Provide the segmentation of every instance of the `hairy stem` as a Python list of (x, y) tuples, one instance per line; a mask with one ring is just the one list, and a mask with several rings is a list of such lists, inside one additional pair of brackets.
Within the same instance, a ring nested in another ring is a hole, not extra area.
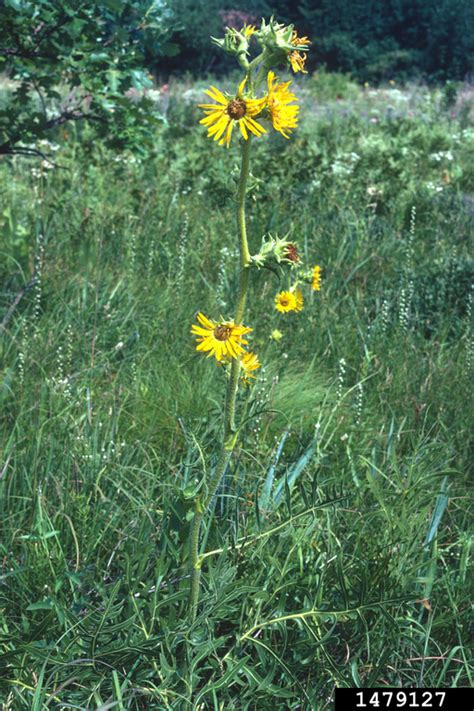
[[(190, 534), (190, 574), (191, 582), (190, 587), (189, 612), (191, 623), (196, 619), (199, 599), (201, 563), (199, 552), (200, 532), (202, 521), (217, 490), (223, 475), (231, 458), (237, 440), (238, 432), (235, 425), (235, 414), (236, 398), (239, 384), (240, 364), (238, 359), (234, 358), (231, 365), (231, 371), (226, 393), (224, 413), (224, 427), (222, 449), (213, 475), (209, 483), (205, 494), (197, 499)], [(241, 324), (244, 316), (248, 290), (250, 254), (248, 244), (246, 228), (245, 207), (247, 184), (249, 173), (251, 140), (250, 135), (247, 140), (243, 142), (241, 168), (237, 197), (237, 219), (240, 249), (240, 266), (239, 289), (235, 320), (236, 324)]]

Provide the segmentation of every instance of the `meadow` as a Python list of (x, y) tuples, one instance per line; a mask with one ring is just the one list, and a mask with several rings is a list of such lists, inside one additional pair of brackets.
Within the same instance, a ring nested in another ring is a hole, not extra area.
[(194, 498), (213, 469), (218, 452), (225, 373), (196, 352), (190, 329), (197, 311), (224, 317), (233, 312), (236, 281), (235, 193), (238, 147), (220, 148), (206, 139), (197, 106), (209, 81), (177, 80), (156, 93), (157, 111), (164, 117), (151, 153), (114, 153), (79, 124), (60, 129), (45, 149), (54, 154), (54, 162), (17, 158), (0, 162), (1, 207), (0, 460), (0, 699), (3, 709), (331, 709), (335, 686), (438, 687), (473, 686), (469, 649), (471, 525), (468, 481), (472, 459), (473, 292), (474, 142), (472, 87), (430, 89), (421, 85), (360, 87), (344, 76), (322, 72), (294, 83), (302, 105), (300, 126), (289, 142), (277, 134), (254, 141), (248, 202), (248, 237), (255, 252), (264, 234), (290, 235), (310, 262), (322, 266), (322, 290), (309, 296), (301, 313), (278, 314), (273, 304), (279, 276), (251, 273), (249, 307), (261, 368), (254, 383), (238, 394), (244, 425), (238, 449), (213, 502), (202, 544), (205, 549), (200, 610), (192, 625), (185, 614), (189, 586), (186, 543)]

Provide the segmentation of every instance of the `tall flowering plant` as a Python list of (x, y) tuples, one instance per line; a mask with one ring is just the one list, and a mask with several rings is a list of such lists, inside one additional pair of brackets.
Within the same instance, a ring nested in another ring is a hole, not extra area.
[(206, 92), (210, 101), (199, 105), (205, 114), (199, 122), (207, 128), (207, 136), (228, 149), (240, 136), (241, 166), (237, 194), (237, 222), (240, 257), (240, 276), (236, 307), (233, 318), (216, 320), (200, 312), (190, 330), (196, 338), (196, 350), (215, 360), (216, 364), (226, 367), (228, 378), (223, 415), (224, 423), (221, 450), (214, 472), (204, 489), (204, 493), (196, 499), (190, 531), (190, 593), (189, 608), (191, 620), (195, 618), (198, 606), (201, 569), (200, 540), (201, 525), (233, 453), (239, 437), (239, 428), (236, 424), (236, 400), (239, 386), (249, 384), (260, 366), (259, 357), (248, 348), (248, 337), (253, 329), (244, 324), (250, 269), (279, 266), (288, 270), (288, 287), (274, 296), (274, 306), (280, 313), (299, 312), (304, 308), (303, 284), (308, 283), (316, 291), (320, 290), (321, 278), (319, 265), (307, 270), (302, 264), (297, 244), (284, 238), (268, 235), (264, 237), (258, 253), (251, 254), (247, 235), (245, 207), (252, 143), (274, 130), (288, 140), (297, 127), (299, 108), (297, 97), (291, 89), (291, 81), (281, 82), (276, 72), (279, 66), (286, 66), (296, 72), (305, 72), (305, 62), (310, 43), (307, 37), (299, 38), (293, 27), (279, 24), (273, 18), (267, 23), (263, 20), (260, 29), (247, 24), (240, 29), (227, 28), (224, 39), (213, 39), (223, 50), (235, 57), (243, 72), (243, 76), (234, 94), (225, 93), (212, 85)]

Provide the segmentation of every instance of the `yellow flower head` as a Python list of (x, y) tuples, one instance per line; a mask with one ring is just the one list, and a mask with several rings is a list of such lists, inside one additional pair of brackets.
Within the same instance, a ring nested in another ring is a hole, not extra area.
[[(303, 73), (307, 73), (304, 67), (306, 61), (307, 55), (303, 52), (295, 50), (289, 54), (288, 58), (292, 68), (296, 74), (299, 70)], [(291, 44), (298, 48), (302, 48), (306, 49), (311, 43), (307, 37), (303, 37), (299, 38), (296, 31), (293, 31), (291, 42)]]
[(242, 34), (248, 39), (257, 31), (256, 27), (252, 25), (244, 25), (244, 26), (240, 31), (241, 35)]
[(274, 342), (279, 342), (283, 337), (283, 335), (281, 331), (277, 329), (274, 329), (271, 334), (270, 337), (270, 339), (276, 341)]
[(199, 107), (204, 109), (206, 116), (199, 122), (207, 127), (208, 131), (207, 136), (219, 141), (219, 145), (225, 145), (229, 147), (232, 133), (235, 123), (239, 126), (243, 138), (247, 141), (249, 132), (258, 137), (267, 131), (252, 117), (259, 114), (265, 106), (266, 98), (258, 99), (252, 99), (244, 96), (244, 91), (246, 80), (245, 78), (239, 86), (236, 96), (232, 98), (225, 95), (214, 86), (204, 92), (217, 103), (211, 104), (200, 104)]
[(311, 42), (308, 37), (298, 37), (297, 31), (293, 30), (291, 41), (291, 44), (297, 47), (298, 48), (307, 48), (311, 43)]
[(205, 352), (209, 351), (208, 358), (214, 355), (218, 363), (225, 358), (238, 358), (244, 351), (243, 345), (248, 342), (242, 337), (253, 330), (242, 325), (237, 325), (231, 321), (225, 321), (215, 322), (209, 319), (201, 313), (198, 313), (197, 318), (200, 326), (193, 324), (191, 328), (191, 333), (198, 336), (196, 350)]
[(304, 69), (307, 55), (297, 51), (293, 51), (288, 55), (288, 59), (292, 68), (293, 72), (298, 73), (296, 72), (308, 73), (305, 67)]
[(268, 76), (268, 89), (267, 104), (274, 129), (280, 132), (284, 137), (288, 139), (292, 129), (297, 128), (297, 116), (300, 106), (290, 103), (297, 100), (296, 96), (287, 89), (292, 82), (279, 83), (273, 71), (269, 71)]
[(318, 291), (320, 291), (321, 287), (321, 268), (318, 264), (313, 267), (312, 280), (312, 286), (313, 290)]
[(282, 291), (275, 296), (275, 305), (277, 310), (282, 313), (285, 313), (293, 311), (298, 312), (302, 310), (304, 301), (302, 293), (300, 289), (297, 289), (293, 291)]
[(242, 380), (244, 384), (250, 384), (250, 380), (256, 377), (252, 372), (256, 370), (261, 367), (261, 365), (256, 354), (249, 352), (245, 352), (241, 358), (240, 363), (242, 370)]

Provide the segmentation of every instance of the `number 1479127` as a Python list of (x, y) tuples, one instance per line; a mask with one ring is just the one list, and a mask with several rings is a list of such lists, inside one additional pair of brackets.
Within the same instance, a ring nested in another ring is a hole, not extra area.
[(371, 691), (369, 695), (365, 691), (355, 692), (357, 700), (355, 708), (365, 708), (369, 709), (376, 708), (386, 709), (393, 708), (401, 708), (405, 707), (408, 709), (422, 708), (443, 709), (446, 696), (446, 692), (442, 691), (429, 691), (417, 690), (415, 691)]

